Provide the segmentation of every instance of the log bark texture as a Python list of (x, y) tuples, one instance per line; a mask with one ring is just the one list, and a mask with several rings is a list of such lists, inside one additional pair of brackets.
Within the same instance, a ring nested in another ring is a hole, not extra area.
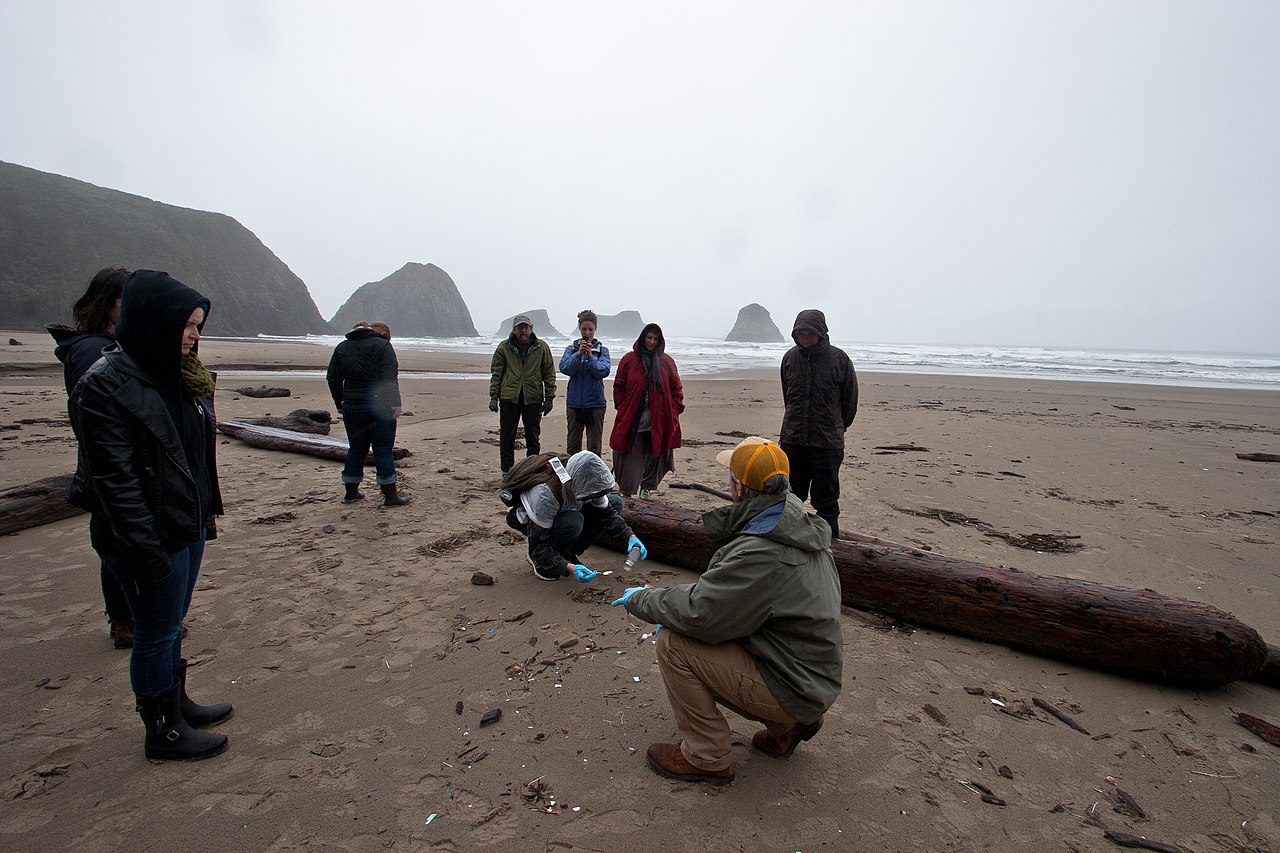
[[(1145, 680), (1188, 687), (1209, 687), (1256, 675), (1266, 666), (1268, 646), (1257, 632), (1231, 615), (1209, 605), (1155, 593), (974, 563), (855, 534), (831, 544), (846, 606), (883, 613), (912, 624), (948, 631), (1038, 655)], [(622, 516), (645, 543), (651, 559), (703, 572), (714, 552), (697, 512), (652, 501), (628, 500)], [(602, 539), (601, 544), (623, 551), (623, 543)]]
[[(233, 420), (219, 422), (218, 431), (239, 439), (251, 445), (265, 449), (297, 453), (344, 462), (348, 446), (346, 440), (331, 436), (300, 433), (268, 426), (260, 426)], [(392, 456), (397, 460), (413, 455), (405, 448), (395, 447)], [(373, 464), (371, 451), (366, 457), (366, 464)]]
[(67, 502), (66, 495), (72, 478), (70, 474), (49, 477), (0, 491), (0, 536), (80, 514), (85, 511)]
[(266, 416), (254, 418), (240, 418), (236, 422), (260, 426), (264, 426), (304, 433), (323, 435), (328, 435), (331, 429), (332, 415), (326, 410), (295, 409), (285, 416)]
[(229, 392), (239, 394), (243, 396), (255, 398), (270, 398), (287, 397), (291, 396), (291, 392), (289, 388), (277, 387), (260, 386), (258, 387), (240, 387), (227, 389)]

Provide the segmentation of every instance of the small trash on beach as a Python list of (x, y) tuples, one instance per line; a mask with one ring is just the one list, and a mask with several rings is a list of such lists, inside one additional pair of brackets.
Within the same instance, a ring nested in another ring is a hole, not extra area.
[(427, 816), (424, 822), (424, 825), (429, 825), (438, 817), (438, 813), (434, 812)]

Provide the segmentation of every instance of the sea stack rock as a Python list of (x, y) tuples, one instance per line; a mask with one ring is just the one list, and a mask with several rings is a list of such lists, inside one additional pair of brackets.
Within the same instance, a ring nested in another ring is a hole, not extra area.
[[(568, 337), (554, 328), (545, 309), (535, 309), (519, 312), (530, 318), (536, 337), (544, 339), (558, 337)], [(506, 337), (512, 332), (512, 322), (515, 314), (503, 320), (495, 334)]]
[(782, 342), (786, 340), (771, 319), (769, 312), (762, 306), (756, 303), (752, 303), (740, 309), (737, 319), (732, 329), (726, 337), (726, 341), (766, 343)]
[(598, 338), (624, 341), (630, 344), (638, 338), (644, 326), (645, 322), (639, 312), (634, 310), (627, 310), (614, 315), (600, 315), (596, 334)]
[(361, 321), (382, 321), (390, 326), (393, 338), (400, 337), (465, 337), (478, 335), (467, 307), (451, 277), (436, 265), (410, 262), (383, 280), (365, 284), (355, 291), (335, 314), (330, 324), (335, 332), (344, 333)]

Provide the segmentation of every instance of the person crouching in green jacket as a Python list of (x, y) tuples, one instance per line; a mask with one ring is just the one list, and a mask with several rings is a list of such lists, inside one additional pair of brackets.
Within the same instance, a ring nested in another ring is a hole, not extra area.
[(717, 705), (766, 724), (751, 740), (754, 748), (772, 757), (786, 758), (821, 729), (824, 714), (840, 693), (842, 682), (841, 588), (830, 548), (830, 528), (821, 518), (808, 514), (789, 488), (789, 460), (776, 443), (753, 436), (716, 458), (729, 468), (733, 505), (705, 513), (701, 520), (717, 550), (698, 581), (670, 588), (629, 588), (614, 603), (648, 622), (658, 624), (657, 657), (682, 742), (650, 744), (646, 761), (656, 773), (674, 779), (725, 784), (735, 779), (730, 726)]

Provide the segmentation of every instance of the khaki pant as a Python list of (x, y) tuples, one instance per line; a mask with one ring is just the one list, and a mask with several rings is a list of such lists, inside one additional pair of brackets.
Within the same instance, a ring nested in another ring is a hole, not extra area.
[(779, 705), (776, 698), (761, 676), (753, 656), (734, 641), (711, 645), (665, 628), (657, 636), (657, 659), (682, 740), (680, 746), (683, 756), (694, 766), (707, 771), (723, 770), (731, 765), (731, 731), (728, 722), (717, 706), (721, 705), (744, 717), (765, 723), (771, 734), (782, 735), (797, 721)]

